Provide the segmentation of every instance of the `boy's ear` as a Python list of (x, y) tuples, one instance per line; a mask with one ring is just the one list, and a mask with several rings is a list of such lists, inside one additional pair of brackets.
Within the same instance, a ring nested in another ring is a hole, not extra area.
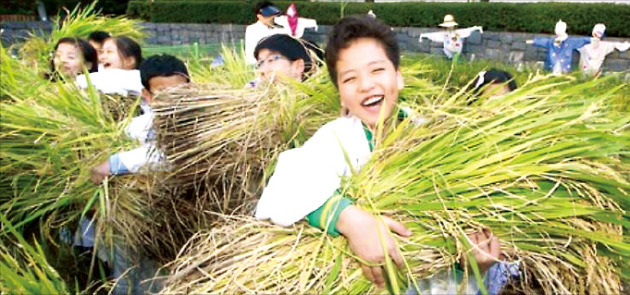
[(143, 88), (142, 91), (142, 96), (144, 100), (148, 103), (150, 103), (152, 100), (153, 95), (152, 95), (150, 91), (145, 88)]
[(303, 59), (298, 59), (292, 62), (291, 63), (291, 67), (293, 68), (293, 72), (298, 80), (301, 78), (304, 73), (305, 69), (305, 63)]
[(398, 90), (402, 90), (404, 87), (404, 80), (402, 74), (400, 70), (397, 70), (396, 72), (397, 82)]

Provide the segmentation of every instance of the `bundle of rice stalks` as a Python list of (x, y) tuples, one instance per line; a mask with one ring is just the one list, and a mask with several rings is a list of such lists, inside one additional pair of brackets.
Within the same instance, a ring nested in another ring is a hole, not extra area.
[(15, 45), (19, 48), (22, 57), (34, 65), (38, 65), (46, 70), (53, 49), (58, 40), (65, 37), (74, 37), (87, 38), (91, 32), (99, 30), (107, 32), (113, 36), (126, 36), (140, 41), (144, 36), (137, 20), (128, 19), (123, 16), (115, 17), (111, 17), (99, 15), (100, 11), (95, 11), (95, 6), (98, 1), (95, 1), (82, 9), (78, 4), (61, 22), (59, 17), (53, 20), (53, 26), (51, 34), (46, 36), (39, 36), (33, 35), (22, 44)]
[(201, 195), (208, 191), (206, 198), (212, 199), (205, 210), (228, 213), (237, 208), (248, 210), (240, 207), (253, 201), (259, 190), (265, 174), (264, 169), (280, 151), (302, 142), (320, 126), (338, 113), (334, 96), (322, 101), (317, 97), (305, 95), (289, 85), (271, 86), (267, 88), (247, 89), (227, 89), (211, 84), (200, 84), (170, 92), (165, 96), (160, 96), (152, 106), (155, 114), (154, 125), (157, 130), (159, 149), (164, 152), (172, 168), (171, 175), (179, 183), (196, 189), (196, 194)]
[[(438, 106), (417, 106), (418, 110), (432, 115), (432, 122), (421, 126), (413, 126), (407, 121), (388, 129), (387, 136), (377, 135), (377, 147), (370, 162), (344, 182), (343, 190), (357, 205), (377, 215), (387, 215), (404, 223), (413, 233), (409, 239), (396, 238), (405, 259), (405, 267), (398, 271), (389, 260), (385, 265), (390, 292), (398, 294), (409, 287), (420, 289), (416, 282), (452, 265), (462, 257), (469, 256), (470, 245), (464, 234), (473, 229), (489, 227), (502, 241), (504, 255), (519, 262), (524, 279), (515, 287), (527, 293), (564, 294), (584, 293), (601, 294), (620, 294), (620, 277), (628, 278), (630, 253), (628, 201), (629, 179), (624, 175), (629, 169), (630, 119), (612, 110), (615, 88), (605, 92), (595, 91), (598, 81), (579, 85), (538, 81), (500, 99), (486, 101), (478, 107), (466, 108), (457, 103)], [(248, 217), (224, 220), (226, 225), (198, 235), (183, 249), (179, 258), (172, 263), (173, 271), (163, 292), (208, 293), (374, 293), (379, 291), (364, 279), (356, 261), (343, 238), (332, 238), (300, 222), (292, 228), (280, 228)]]
[[(157, 130), (158, 144), (172, 166), (171, 175), (178, 183), (194, 187), (201, 199), (209, 199), (207, 210), (229, 214), (236, 209), (248, 213), (252, 207), (243, 205), (252, 203), (260, 191), (268, 174), (265, 170), (275, 159), (278, 153), (288, 148), (299, 146), (326, 122), (338, 116), (340, 112), (337, 93), (324, 68), (316, 72), (305, 81), (285, 84), (262, 84), (255, 88), (242, 88), (244, 81), (237, 79), (241, 72), (231, 75), (237, 82), (222, 79), (226, 73), (207, 74), (205, 78), (211, 81), (221, 81), (219, 85), (213, 83), (201, 84), (163, 94), (152, 106), (155, 113), (154, 124)], [(403, 95), (409, 103), (428, 100), (440, 90), (429, 82), (415, 77), (427, 69), (417, 63), (405, 69), (404, 74), (410, 86)], [(232, 69), (233, 58), (226, 58), (226, 66)], [(224, 48), (224, 57), (230, 57), (228, 49)]]
[(85, 91), (80, 90), (71, 84), (64, 84), (60, 82), (45, 88), (53, 91), (39, 91), (23, 97), (11, 96), (12, 100), (1, 102), (2, 114), (0, 118), (0, 186), (3, 192), (0, 196), (0, 208), (18, 228), (34, 221), (45, 221), (42, 229), (43, 233), (62, 224), (77, 220), (90, 200), (94, 200), (97, 187), (90, 182), (91, 168), (105, 159), (110, 152), (120, 150), (133, 144), (123, 136), (123, 127), (129, 119), (129, 115), (123, 122), (115, 121), (107, 109), (103, 109), (100, 95), (93, 89)]
[(165, 262), (173, 259), (181, 248), (192, 235), (200, 229), (211, 227), (211, 220), (216, 219), (209, 213), (199, 210), (198, 199), (172, 181), (165, 181), (166, 177), (161, 172), (155, 172), (148, 175), (131, 175), (113, 178), (108, 184), (106, 194), (108, 208), (106, 212), (101, 212), (97, 231), (101, 234), (107, 245), (112, 246), (116, 239), (122, 241), (137, 252), (144, 253), (156, 261)]

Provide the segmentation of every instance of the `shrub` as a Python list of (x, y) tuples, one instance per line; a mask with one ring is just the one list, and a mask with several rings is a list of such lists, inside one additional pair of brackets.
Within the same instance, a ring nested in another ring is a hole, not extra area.
[[(328, 25), (336, 23), (342, 15), (366, 14), (371, 8), (380, 20), (390, 25), (398, 27), (435, 27), (442, 22), (444, 14), (453, 14), (461, 27), (479, 25), (488, 30), (495, 31), (527, 32), (534, 33), (552, 33), (556, 22), (560, 19), (568, 23), (568, 32), (572, 35), (590, 35), (593, 25), (600, 22), (606, 24), (608, 37), (630, 37), (630, 24), (627, 17), (630, 13), (630, 5), (608, 4), (583, 4), (549, 3), (524, 4), (514, 3), (437, 3), (433, 2), (393, 3), (362, 3), (302, 2), (297, 5), (301, 16), (317, 19), (319, 24)], [(161, 23), (220, 23), (249, 24), (256, 21), (251, 9), (256, 1), (241, 0), (237, 1), (179, 0), (157, 0), (149, 4), (143, 0), (131, 0), (126, 11), (129, 16)], [(288, 7), (290, 1), (274, 1), (277, 7), (284, 10)]]

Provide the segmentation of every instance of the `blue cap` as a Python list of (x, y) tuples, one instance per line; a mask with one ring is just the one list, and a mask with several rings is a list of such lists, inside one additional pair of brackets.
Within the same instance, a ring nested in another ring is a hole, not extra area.
[(271, 5), (261, 8), (259, 11), (260, 14), (267, 17), (268, 16), (277, 15), (281, 14), (281, 11), (279, 9), (272, 5)]

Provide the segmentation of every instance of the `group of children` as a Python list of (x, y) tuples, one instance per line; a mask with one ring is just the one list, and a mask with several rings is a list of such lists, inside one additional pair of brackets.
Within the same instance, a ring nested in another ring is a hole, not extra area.
[[(90, 83), (101, 93), (137, 96), (141, 95), (141, 114), (131, 119), (125, 129), (127, 136), (139, 142), (139, 147), (126, 151), (115, 153), (92, 169), (92, 179), (95, 184), (100, 184), (106, 176), (137, 173), (144, 169), (149, 170), (161, 169), (160, 165), (164, 164), (161, 153), (155, 148), (155, 132), (153, 128), (153, 113), (150, 106), (156, 92), (188, 83), (190, 80), (187, 68), (183, 61), (171, 55), (156, 55), (143, 59), (140, 45), (129, 37), (113, 37), (103, 31), (92, 32), (87, 41), (76, 37), (68, 37), (60, 39), (55, 46), (50, 71), (47, 77), (51, 79), (63, 79), (67, 82), (73, 82), (81, 88), (87, 88)], [(122, 241), (114, 241), (113, 248), (110, 252), (101, 246), (94, 250), (95, 254), (109, 265), (111, 274), (117, 281), (113, 294), (143, 294), (148, 291), (158, 291), (148, 287), (159, 285), (141, 282), (154, 275), (158, 266), (140, 253), (133, 250)], [(93, 249), (97, 244), (93, 218), (83, 217), (73, 237), (68, 241), (80, 249)]]
[[(319, 227), (332, 236), (342, 236), (347, 239), (351, 249), (360, 258), (364, 276), (382, 288), (385, 283), (383, 266), (386, 258), (390, 256), (399, 268), (404, 263), (389, 231), (405, 237), (414, 234), (402, 224), (390, 218), (376, 216), (355, 205), (340, 193), (341, 178), (359, 169), (369, 160), (375, 143), (372, 135), (379, 124), (387, 124), (398, 119), (398, 93), (405, 85), (400, 69), (400, 50), (394, 33), (390, 27), (369, 16), (345, 17), (332, 29), (324, 55), (317, 46), (286, 34), (272, 34), (258, 41), (252, 53), (260, 78), (274, 82), (289, 79), (303, 82), (317, 67), (317, 61), (325, 60), (331, 80), (338, 91), (344, 115), (320, 128), (302, 147), (286, 151), (280, 155), (274, 172), (262, 194), (255, 213), (257, 218), (268, 219), (277, 224), (287, 226), (305, 218), (314, 226)], [(150, 106), (156, 92), (188, 83), (190, 79), (185, 64), (180, 60), (170, 55), (156, 55), (143, 60), (140, 46), (130, 38), (109, 36), (101, 32), (94, 32), (88, 41), (78, 38), (63, 38), (57, 43), (51, 65), (51, 77), (63, 76), (86, 88), (88, 79), (101, 92), (143, 95), (142, 114), (132, 119), (126, 130), (129, 136), (139, 141), (139, 148), (112, 155), (92, 170), (92, 179), (97, 185), (107, 176), (151, 170), (165, 161), (154, 145), (153, 115)], [(500, 242), (488, 229), (468, 235), (476, 263), (483, 271), (490, 270), (494, 277), (485, 280), (489, 290), (500, 290), (510, 276), (505, 263), (500, 261)], [(491, 94), (499, 95), (516, 88), (513, 78), (507, 73), (495, 69), (478, 75), (475, 85), (480, 92), (492, 88)], [(439, 283), (433, 282), (428, 284), (446, 286), (435, 292), (454, 290), (459, 282), (454, 275), (446, 274)], [(80, 241), (90, 229), (83, 224), (92, 222), (83, 219), (78, 236)], [(275, 11), (272, 7), (267, 6), (257, 9), (262, 16)], [(122, 262), (134, 261), (124, 250), (120, 255)], [(474, 292), (479, 289), (474, 281), (469, 281), (467, 290)], [(134, 293), (144, 292), (137, 282), (133, 282)], [(115, 263), (114, 267), (131, 267), (129, 263)], [(126, 293), (130, 287), (126, 286), (119, 293)], [(86, 247), (95, 246), (91, 244), (80, 244)], [(487, 87), (491, 83), (499, 86)], [(120, 269), (114, 273), (125, 273)]]

